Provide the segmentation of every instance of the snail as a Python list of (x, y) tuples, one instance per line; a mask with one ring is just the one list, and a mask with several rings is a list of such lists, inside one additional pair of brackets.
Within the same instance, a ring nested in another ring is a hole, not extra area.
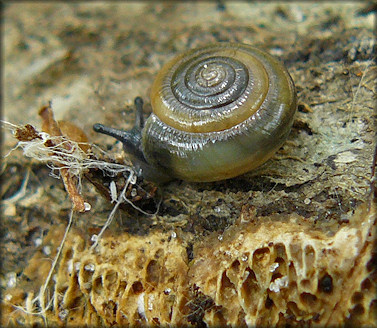
[(121, 141), (135, 166), (143, 177), (149, 180), (162, 182), (173, 178), (195, 182), (206, 182), (227, 179), (246, 173), (268, 160), (282, 145), (290, 132), (297, 103), (294, 82), (285, 68), (277, 59), (265, 52), (248, 45), (235, 43), (215, 43), (180, 54), (167, 63), (157, 75), (151, 89), (151, 104), (153, 112), (144, 123), (143, 114), (143, 100), (139, 97), (135, 98), (136, 115), (135, 126), (129, 131), (120, 130), (97, 124), (93, 126), (95, 131), (112, 136)]

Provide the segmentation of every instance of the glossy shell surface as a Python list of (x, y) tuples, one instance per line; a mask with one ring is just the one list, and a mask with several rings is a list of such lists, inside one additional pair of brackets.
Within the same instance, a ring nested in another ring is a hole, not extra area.
[(253, 169), (268, 160), (281, 146), (290, 132), (296, 107), (296, 93), (293, 81), (284, 66), (275, 58), (263, 51), (247, 45), (230, 43), (219, 43), (189, 51), (176, 57), (166, 64), (157, 75), (151, 91), (151, 101), (153, 112), (147, 121), (142, 133), (142, 142), (143, 152), (148, 163), (172, 177), (188, 181), (214, 181), (235, 177)]

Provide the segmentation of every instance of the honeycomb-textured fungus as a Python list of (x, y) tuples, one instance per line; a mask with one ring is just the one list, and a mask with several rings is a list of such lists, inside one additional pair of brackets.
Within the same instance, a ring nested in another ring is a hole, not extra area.
[[(222, 235), (215, 232), (193, 245), (193, 261), (188, 260), (184, 235), (153, 231), (148, 236), (136, 236), (124, 233), (115, 237), (109, 234), (101, 239), (97, 248), (91, 250), (84, 237), (72, 230), (66, 243), (52, 286), (52, 305), (45, 315), (50, 324), (67, 325), (77, 325), (81, 324), (106, 326), (119, 325), (164, 325), (181, 326), (206, 324), (210, 326), (272, 326), (289, 324), (295, 326), (332, 326), (346, 323), (352, 326), (374, 326), (376, 321), (376, 256), (374, 252), (376, 215), (374, 206), (362, 205), (355, 213), (350, 223), (339, 227), (334, 234), (297, 223), (297, 217), (271, 217), (267, 218), (243, 217)], [(30, 301), (34, 294), (10, 288), (5, 294), (2, 317), (10, 320), (1, 324), (13, 323), (22, 324), (43, 323), (43, 318), (15, 309), (14, 305), (24, 306), (30, 311), (38, 311), (38, 307), (30, 308)], [(37, 255), (29, 264), (37, 271), (34, 261), (42, 261)], [(60, 240), (50, 233), (50, 240)], [(46, 276), (46, 269), (42, 270), (41, 277)]]
[[(376, 268), (368, 269), (368, 263), (373, 253), (374, 227), (375, 219), (371, 213), (362, 227), (342, 227), (332, 237), (320, 231), (307, 230), (293, 222), (268, 222), (260, 224), (245, 224), (228, 230), (221, 240), (213, 240), (212, 247), (204, 246), (197, 250), (195, 260), (190, 269), (191, 282), (197, 286), (201, 292), (212, 298), (219, 309), (205, 313), (203, 320), (208, 324), (218, 326), (224, 322), (218, 318), (226, 318), (226, 324), (237, 326), (245, 324), (252, 326), (266, 326), (286, 324), (309, 323), (321, 326), (341, 324), (346, 318), (349, 323), (370, 325), (376, 322), (372, 307), (375, 302), (376, 280)], [(212, 264), (208, 271), (208, 263)], [(373, 275), (373, 288), (371, 281)]]

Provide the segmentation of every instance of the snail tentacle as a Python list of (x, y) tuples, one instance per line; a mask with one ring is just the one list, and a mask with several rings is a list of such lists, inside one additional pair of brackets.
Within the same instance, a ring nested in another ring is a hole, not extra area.
[(136, 128), (140, 130), (141, 131), (144, 126), (143, 106), (143, 102), (142, 98), (138, 96), (138, 97), (135, 98), (134, 103), (136, 108), (136, 112), (134, 128), (136, 129)]
[(136, 109), (136, 113), (134, 127), (129, 131), (118, 129), (112, 128), (99, 123), (93, 124), (93, 130), (99, 133), (111, 136), (122, 142), (124, 148), (127, 153), (136, 158), (140, 161), (145, 161), (144, 155), (143, 153), (141, 140), (142, 138), (142, 130), (144, 126), (143, 109), (143, 101), (141, 97), (136, 97), (134, 102)]

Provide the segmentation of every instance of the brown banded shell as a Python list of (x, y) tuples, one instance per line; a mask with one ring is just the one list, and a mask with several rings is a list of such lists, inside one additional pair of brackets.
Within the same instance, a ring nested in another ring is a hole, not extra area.
[(281, 146), (290, 132), (296, 107), (296, 93), (293, 81), (284, 66), (276, 59), (267, 53), (249, 45), (232, 43), (216, 43), (178, 55), (164, 66), (158, 74), (153, 84), (151, 92), (151, 101), (153, 112), (148, 119), (142, 132), (142, 149), (146, 160), (150, 165), (172, 177), (190, 181), (216, 181), (238, 176), (260, 165), (270, 158)]

